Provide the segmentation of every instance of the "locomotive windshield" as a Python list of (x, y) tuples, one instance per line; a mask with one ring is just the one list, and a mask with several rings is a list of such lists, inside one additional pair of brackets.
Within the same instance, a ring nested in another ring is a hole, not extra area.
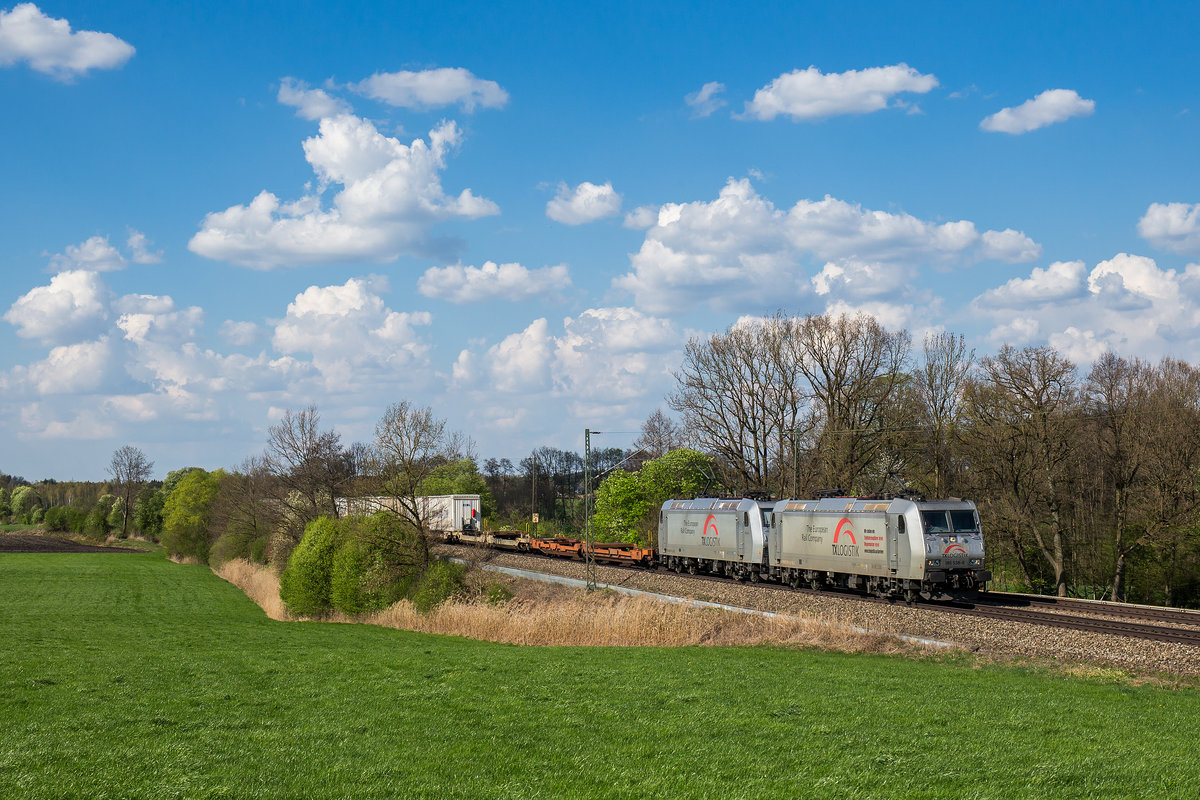
[(921, 513), (926, 532), (930, 534), (945, 533), (962, 533), (975, 532), (979, 530), (975, 511), (968, 509), (946, 511), (940, 510), (923, 510)]

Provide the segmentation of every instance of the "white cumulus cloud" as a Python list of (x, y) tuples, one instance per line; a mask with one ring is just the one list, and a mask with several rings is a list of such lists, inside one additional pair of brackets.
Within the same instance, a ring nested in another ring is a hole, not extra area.
[(427, 109), (452, 105), (458, 105), (470, 113), (477, 105), (486, 108), (502, 108), (508, 101), (508, 93), (495, 81), (480, 79), (464, 68), (439, 68), (420, 71), (402, 71), (376, 74), (350, 87), (354, 91), (397, 107)]
[(296, 116), (310, 120), (317, 120), (328, 117), (352, 113), (352, 108), (346, 101), (332, 96), (322, 89), (309, 87), (305, 82), (286, 76), (281, 80), (277, 98), (279, 103), (297, 108)]
[(535, 319), (525, 330), (507, 336), (480, 355), (468, 349), (461, 352), (453, 370), (455, 384), (462, 387), (474, 387), (508, 393), (534, 393), (545, 390), (550, 385), (550, 372), (554, 341), (545, 318)]
[[(906, 214), (872, 210), (828, 196), (821, 200), (801, 200), (785, 212), (757, 193), (747, 179), (729, 180), (715, 201), (662, 204), (638, 252), (631, 256), (632, 271), (612, 281), (615, 288), (632, 293), (639, 308), (654, 314), (683, 313), (702, 303), (715, 310), (729, 310), (746, 301), (760, 302), (766, 292), (779, 303), (794, 301), (816, 290), (834, 300), (840, 291), (857, 298), (868, 296), (879, 286), (902, 287), (920, 266), (947, 267), (992, 258), (1014, 261), (1027, 260), (1041, 248), (1017, 231), (980, 233), (972, 222), (963, 220), (935, 224)], [(808, 278), (805, 268), (814, 263), (824, 265), (815, 279)], [(640, 221), (647, 222), (652, 215), (647, 210)]]
[(73, 270), (60, 273), (52, 277), (49, 285), (36, 287), (17, 299), (2, 318), (16, 327), (18, 336), (37, 339), (47, 344), (69, 343), (92, 337), (102, 331), (110, 315), (111, 291), (95, 272), (83, 270)]
[[(433, 238), (432, 229), (439, 222), (454, 219), (471, 219), (500, 212), (496, 204), (465, 189), (456, 196), (446, 195), (439, 178), (449, 152), (458, 145), (462, 136), (454, 122), (444, 122), (430, 132), (428, 142), (420, 138), (407, 145), (380, 133), (370, 121), (349, 115), (322, 118), (318, 135), (304, 141), (304, 152), (320, 183), (316, 191), (288, 204), (269, 191), (260, 192), (250, 203), (207, 214), (199, 232), (189, 241), (189, 249), (200, 255), (258, 269), (353, 260), (391, 261), (403, 254), (445, 256), (454, 243)], [(334, 184), (342, 186), (328, 207), (323, 203), (323, 189)]]
[(683, 337), (669, 320), (650, 316), (630, 307), (592, 308), (575, 317), (565, 318), (557, 334), (543, 317), (485, 350), (478, 347), (462, 351), (454, 368), (455, 385), (460, 389), (520, 395), (524, 406), (548, 418), (560, 418), (564, 400), (570, 413), (602, 420), (620, 414), (639, 402), (658, 402), (667, 387), (672, 369), (677, 366)]
[(1082, 98), (1075, 90), (1053, 89), (1044, 92), (1016, 107), (1007, 107), (985, 118), (979, 125), (982, 130), (992, 132), (1002, 132), (1016, 135), (1025, 133), (1078, 116), (1089, 116), (1094, 112), (1095, 104), (1094, 100)]
[(805, 70), (797, 69), (781, 75), (756, 92), (753, 100), (746, 103), (743, 117), (770, 121), (780, 114), (796, 120), (812, 120), (838, 115), (868, 113), (884, 109), (895, 95), (903, 93), (925, 93), (938, 86), (938, 79), (930, 74), (922, 74), (904, 63), (893, 65), (825, 74), (813, 65)]
[(585, 181), (573, 188), (564, 183), (560, 183), (555, 198), (548, 202), (546, 208), (546, 216), (555, 221), (570, 225), (580, 225), (619, 214), (622, 202), (621, 197), (613, 188), (610, 182), (599, 185)]
[(286, 354), (308, 353), (327, 386), (348, 389), (381, 380), (385, 372), (402, 373), (425, 364), (429, 346), (418, 334), (416, 328), (430, 325), (433, 317), (427, 312), (396, 312), (387, 307), (381, 295), (389, 289), (385, 278), (354, 279), (339, 286), (310, 286), (288, 305), (285, 317), (275, 327), (272, 342), (276, 351)]
[(1191, 204), (1173, 202), (1164, 204), (1152, 203), (1139, 221), (1137, 227), (1139, 235), (1154, 247), (1187, 256), (1200, 256), (1200, 203)]
[(102, 385), (111, 374), (120, 368), (113, 363), (114, 351), (106, 335), (97, 340), (68, 345), (62, 345), (51, 349), (46, 359), (32, 364), (22, 376), (22, 368), (17, 368), (15, 377), (27, 379), (39, 395), (70, 394), (94, 390)]
[[(978, 315), (992, 317), (995, 325), (988, 339), (994, 342), (1045, 342), (1063, 350), (1070, 357), (1084, 365), (1105, 349), (1150, 358), (1175, 354), (1200, 346), (1200, 265), (1192, 265), (1182, 272), (1161, 268), (1149, 257), (1120, 253), (1088, 270), (1082, 261), (1058, 262), (1049, 267), (1033, 269), (1029, 278), (1014, 279), (977, 297), (972, 306)], [(1013, 310), (1019, 310), (1020, 316), (1014, 319)]]
[(418, 289), (423, 295), (456, 303), (474, 303), (497, 299), (517, 301), (535, 297), (553, 295), (571, 285), (567, 267), (563, 265), (550, 266), (537, 269), (529, 269), (518, 263), (497, 264), (488, 260), (482, 267), (456, 265), (429, 268), (418, 281)]
[(117, 271), (127, 267), (127, 261), (109, 241), (107, 237), (94, 236), (79, 245), (66, 247), (64, 253), (50, 256), (50, 268), (56, 271), (83, 270), (98, 272)]
[(0, 11), (0, 67), (25, 62), (33, 69), (61, 81), (68, 81), (93, 69), (113, 69), (121, 66), (135, 54), (134, 47), (112, 34), (94, 31), (72, 31), (69, 21), (46, 16), (34, 3), (20, 3), (9, 11)]
[(1077, 296), (1083, 291), (1086, 266), (1082, 261), (1055, 262), (1044, 269), (1035, 267), (1028, 278), (1013, 278), (1000, 287), (989, 290), (979, 297), (978, 302), (987, 307), (1016, 309), (1037, 305), (1050, 301), (1058, 301)]

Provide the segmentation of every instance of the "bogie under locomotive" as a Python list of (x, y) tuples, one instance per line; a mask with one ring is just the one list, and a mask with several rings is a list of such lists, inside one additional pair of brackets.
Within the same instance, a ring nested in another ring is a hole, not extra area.
[(981, 528), (974, 503), (960, 500), (869, 499), (849, 497), (833, 497), (814, 500), (784, 500), (768, 503), (752, 500), (704, 499), (667, 501), (661, 509), (659, 528), (659, 564), (676, 571), (705, 572), (752, 580), (773, 580), (797, 586), (852, 588), (881, 596), (952, 600), (982, 589), (990, 576), (986, 568)]

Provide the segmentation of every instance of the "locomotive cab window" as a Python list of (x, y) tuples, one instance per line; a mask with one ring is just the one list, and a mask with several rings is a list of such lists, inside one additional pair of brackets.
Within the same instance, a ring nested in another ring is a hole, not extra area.
[(943, 533), (949, 533), (951, 529), (948, 518), (947, 512), (940, 510), (936, 511), (928, 510), (923, 510), (921, 514), (926, 533), (930, 534)]
[(977, 532), (979, 529), (977, 516), (974, 510), (953, 510), (949, 512), (952, 528), (955, 533), (970, 532)]
[(749, 516), (748, 511), (743, 512), (743, 526), (748, 527), (749, 525)]
[(898, 524), (897, 529), (899, 534), (906, 534), (906, 524), (904, 516), (900, 515), (898, 518)]

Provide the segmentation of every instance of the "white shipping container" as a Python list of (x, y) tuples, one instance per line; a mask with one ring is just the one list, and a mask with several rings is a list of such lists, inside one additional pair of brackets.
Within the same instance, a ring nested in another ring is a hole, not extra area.
[(429, 530), (440, 533), (450, 533), (480, 530), (480, 495), (444, 495), (421, 497), (417, 498), (420, 511), (425, 523)]
[[(419, 512), (427, 528), (432, 532), (444, 534), (480, 530), (481, 518), (481, 507), (480, 494), (425, 496), (416, 498)], [(399, 514), (404, 512), (401, 506), (392, 497), (338, 498), (336, 502), (339, 514), (343, 516), (353, 514), (369, 514), (384, 510)]]

